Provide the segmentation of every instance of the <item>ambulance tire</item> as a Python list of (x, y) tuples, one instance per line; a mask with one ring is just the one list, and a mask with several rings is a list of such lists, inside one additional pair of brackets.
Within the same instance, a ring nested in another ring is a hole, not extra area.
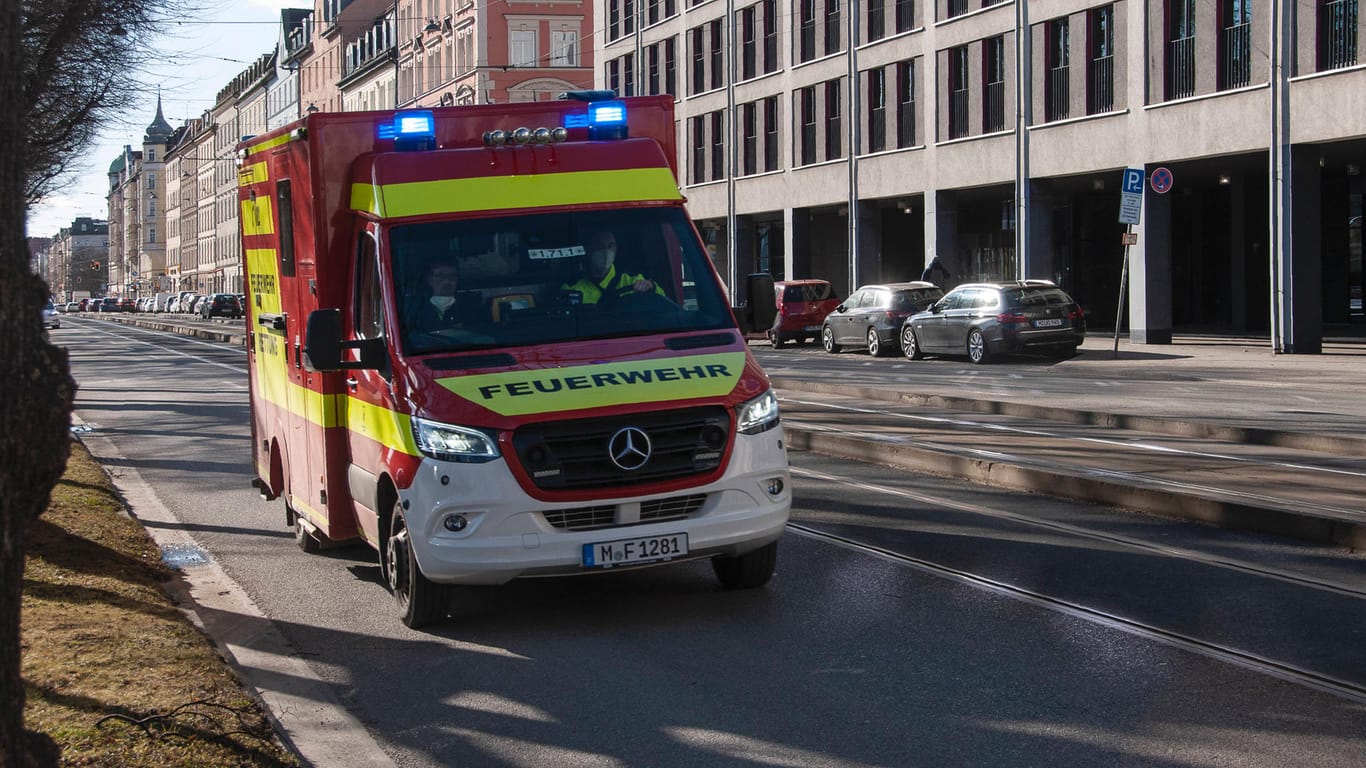
[(727, 589), (749, 589), (763, 586), (770, 580), (776, 565), (777, 542), (775, 541), (745, 554), (737, 556), (719, 556), (711, 559), (712, 567), (721, 585)]
[(388, 578), (388, 584), (398, 606), (402, 622), (410, 628), (417, 629), (443, 620), (448, 612), (451, 595), (450, 586), (431, 582), (421, 573), (411, 547), (406, 521), (401, 505), (396, 503), (391, 518), (389, 537), (385, 544), (385, 568)]
[(302, 516), (295, 512), (293, 516), (293, 530), (296, 543), (303, 552), (310, 554), (317, 554), (323, 549), (321, 540), (308, 530), (302, 520)]

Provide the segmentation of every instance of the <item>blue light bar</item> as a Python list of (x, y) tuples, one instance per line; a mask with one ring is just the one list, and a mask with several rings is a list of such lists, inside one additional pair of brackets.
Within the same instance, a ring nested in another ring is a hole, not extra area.
[(589, 103), (587, 119), (590, 139), (611, 140), (624, 139), (628, 137), (628, 123), (625, 103), (620, 100), (612, 100)]
[(382, 139), (395, 139), (395, 149), (401, 151), (435, 149), (435, 124), (433, 111), (428, 110), (415, 110), (396, 113), (392, 123), (378, 125), (378, 137)]

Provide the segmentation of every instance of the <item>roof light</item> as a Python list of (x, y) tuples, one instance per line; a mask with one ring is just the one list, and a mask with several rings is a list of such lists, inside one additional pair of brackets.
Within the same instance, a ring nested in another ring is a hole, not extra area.
[(628, 130), (626, 108), (625, 103), (619, 100), (591, 102), (588, 108), (588, 126), (590, 139), (624, 139), (628, 137)]
[(409, 111), (397, 112), (392, 123), (378, 125), (378, 137), (382, 139), (392, 138), (395, 142), (395, 149), (399, 151), (415, 151), (436, 149), (434, 114), (429, 110)]

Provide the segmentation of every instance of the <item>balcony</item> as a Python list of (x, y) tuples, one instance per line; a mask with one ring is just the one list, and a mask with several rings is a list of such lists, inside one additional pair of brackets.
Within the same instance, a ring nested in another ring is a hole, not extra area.
[(1227, 90), (1245, 87), (1251, 82), (1251, 55), (1250, 22), (1227, 27), (1221, 30), (1221, 42), (1219, 77), (1219, 90)]
[(1333, 0), (1320, 6), (1318, 38), (1318, 70), (1322, 71), (1342, 68), (1355, 65), (1357, 61), (1358, 0)]
[(968, 116), (968, 92), (966, 89), (952, 90), (949, 95), (949, 139), (961, 138), (969, 135), (970, 130)]
[(1190, 36), (1168, 42), (1168, 49), (1166, 87), (1166, 96), (1168, 100), (1187, 98), (1195, 95), (1195, 61), (1196, 37)]
[(1100, 114), (1112, 111), (1114, 103), (1113, 72), (1113, 56), (1104, 56), (1093, 59), (1090, 63), (1088, 75), (1088, 95), (1087, 106), (1088, 114)]
[(988, 82), (985, 87), (983, 110), (983, 132), (988, 133), (1002, 131), (1005, 127), (1005, 81)]
[(1070, 89), (1069, 82), (1070, 66), (1049, 67), (1047, 76), (1045, 104), (1045, 119), (1050, 122), (1067, 119), (1070, 115)]

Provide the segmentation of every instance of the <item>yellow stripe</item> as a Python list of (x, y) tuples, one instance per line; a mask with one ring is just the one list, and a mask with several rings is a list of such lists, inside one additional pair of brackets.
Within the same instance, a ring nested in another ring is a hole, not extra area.
[(262, 195), (255, 198), (242, 201), (241, 227), (244, 236), (263, 235), (271, 235), (275, 233), (273, 215), (273, 209), (270, 197)]
[(379, 186), (356, 183), (351, 186), (351, 208), (383, 218), (391, 218), (440, 213), (456, 213), (519, 208), (645, 200), (680, 200), (681, 195), (671, 172), (666, 168), (632, 169), (468, 178), (389, 184)]
[(411, 432), (411, 416), (349, 397), (342, 403), (345, 410), (343, 417), (344, 423), (350, 431), (371, 439), (393, 450), (415, 456), (420, 455)]
[(282, 145), (288, 143), (293, 137), (293, 132), (289, 132), (265, 141), (253, 145), (247, 148), (248, 155), (254, 155)]
[(734, 389), (745, 366), (744, 352), (714, 354), (580, 366), (571, 368), (530, 370), (439, 379), (438, 383), (463, 398), (505, 416), (537, 414), (616, 405), (723, 396)]
[(269, 170), (266, 161), (262, 161), (241, 166), (238, 170), (238, 180), (239, 186), (248, 186), (252, 184), (269, 181)]

